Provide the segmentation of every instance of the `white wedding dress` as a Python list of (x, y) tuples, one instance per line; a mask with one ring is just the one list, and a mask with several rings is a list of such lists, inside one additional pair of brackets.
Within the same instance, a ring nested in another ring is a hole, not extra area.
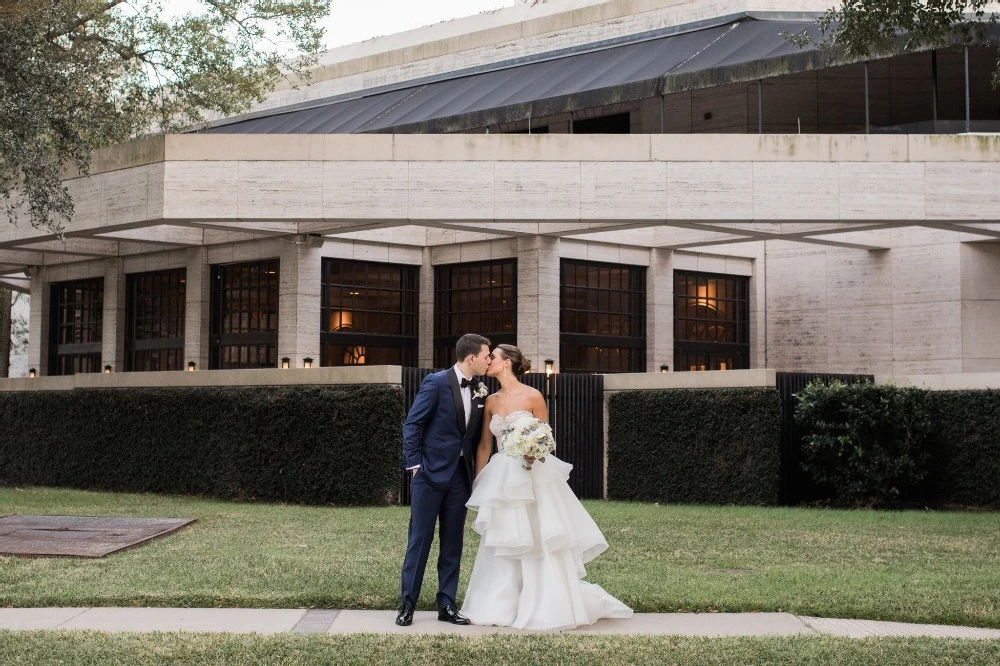
[[(536, 461), (530, 471), (522, 468), (523, 458), (504, 455), (501, 449), (489, 462), (476, 479), (467, 506), (479, 512), (473, 525), (481, 540), (461, 612), (475, 624), (505, 626), (535, 630), (563, 630), (594, 623), (601, 618), (629, 618), (633, 611), (597, 585), (581, 580), (586, 576), (585, 564), (608, 548), (602, 533), (566, 482), (573, 466), (551, 455), (544, 462)], [(498, 443), (513, 417), (527, 412), (513, 412), (505, 417), (494, 415), (489, 426)]]

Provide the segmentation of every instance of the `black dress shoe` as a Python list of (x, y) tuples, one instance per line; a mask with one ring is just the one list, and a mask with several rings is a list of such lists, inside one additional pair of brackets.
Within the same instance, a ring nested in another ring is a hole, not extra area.
[(400, 626), (410, 626), (412, 623), (415, 609), (413, 605), (405, 604), (400, 609), (395, 622)]
[(461, 615), (455, 605), (448, 605), (443, 607), (439, 608), (438, 620), (458, 625), (467, 625), (471, 624), (469, 619)]

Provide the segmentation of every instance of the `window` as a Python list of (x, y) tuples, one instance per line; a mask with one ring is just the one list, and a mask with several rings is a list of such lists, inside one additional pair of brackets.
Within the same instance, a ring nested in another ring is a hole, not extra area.
[(322, 260), (321, 366), (364, 365), (399, 365), (414, 367), (417, 363), (417, 307), (418, 267), (327, 259)]
[(631, 122), (630, 113), (625, 112), (617, 114), (573, 121), (572, 134), (629, 134), (631, 130)]
[(278, 259), (236, 264), (212, 266), (211, 316), (209, 362), (210, 369), (232, 369), (277, 367), (279, 268)]
[(749, 369), (749, 278), (745, 277), (676, 271), (674, 275), (675, 327), (675, 370), (682, 371)]
[(646, 304), (644, 268), (570, 260), (561, 261), (560, 330), (560, 364), (563, 372), (593, 372), (608, 373), (645, 371), (645, 352)]
[(128, 275), (126, 285), (126, 316), (125, 371), (153, 371), (184, 370), (184, 345), (186, 269), (166, 271)]
[(498, 261), (440, 266), (435, 268), (434, 337), (434, 366), (440, 368), (450, 366), (455, 362), (454, 348), (459, 338), (466, 333), (477, 333), (490, 339), (493, 344), (516, 344), (517, 287), (516, 259)]
[(101, 371), (101, 352), (103, 309), (103, 277), (77, 281), (58, 283), (51, 285), (50, 336), (50, 350), (49, 375), (68, 375)]

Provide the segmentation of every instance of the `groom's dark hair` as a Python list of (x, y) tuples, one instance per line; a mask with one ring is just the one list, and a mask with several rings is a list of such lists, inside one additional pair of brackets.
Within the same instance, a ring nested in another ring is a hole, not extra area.
[(457, 342), (456, 347), (457, 362), (461, 362), (470, 355), (474, 356), (480, 353), (482, 346), (485, 345), (489, 348), (492, 345), (489, 339), (477, 334), (464, 334)]

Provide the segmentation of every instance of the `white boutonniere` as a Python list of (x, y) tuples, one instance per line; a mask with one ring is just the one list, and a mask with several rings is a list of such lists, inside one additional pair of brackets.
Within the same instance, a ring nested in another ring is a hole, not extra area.
[(482, 399), (486, 398), (489, 393), (488, 387), (482, 382), (479, 382), (474, 390), (473, 395), (477, 398)]

